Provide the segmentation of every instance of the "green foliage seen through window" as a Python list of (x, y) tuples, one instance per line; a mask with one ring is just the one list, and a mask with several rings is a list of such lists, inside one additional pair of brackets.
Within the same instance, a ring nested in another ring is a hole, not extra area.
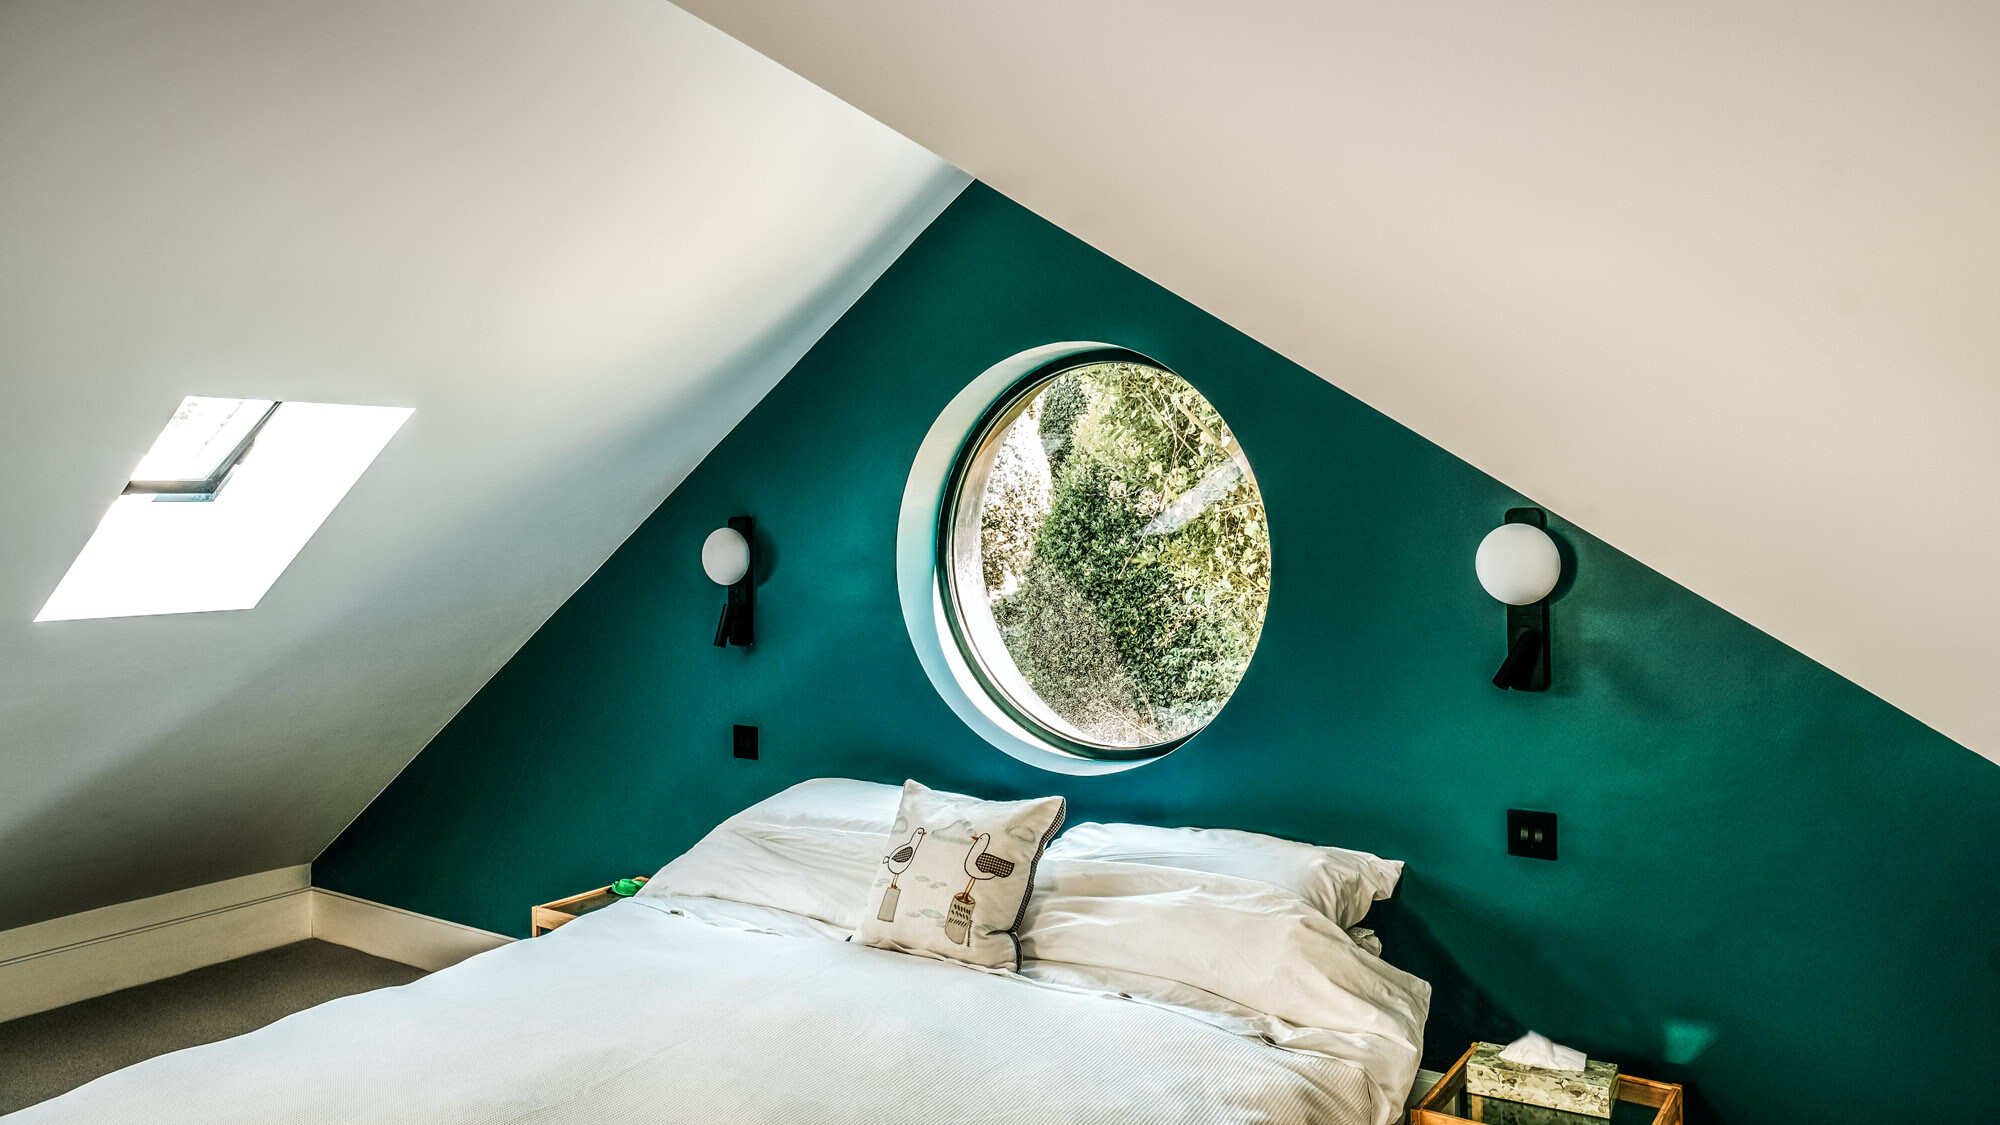
[(1239, 681), (1257, 643), (1269, 590), (1269, 544), (1261, 497), (1238, 444), (1214, 408), (1186, 382), (1165, 371), (1133, 363), (1103, 363), (1068, 371), (1040, 388), (1006, 433), (981, 495), (981, 565), (989, 605), (1011, 661), (1046, 710), (1086, 741), (1119, 748), (1152, 746), (1191, 734), (1215, 715)]

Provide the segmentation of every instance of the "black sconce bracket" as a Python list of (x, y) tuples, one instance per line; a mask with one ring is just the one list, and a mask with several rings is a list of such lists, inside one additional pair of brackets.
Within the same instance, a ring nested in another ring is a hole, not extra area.
[(714, 642), (717, 647), (732, 645), (750, 647), (753, 643), (753, 608), (757, 558), (754, 522), (750, 517), (739, 516), (728, 518), (727, 526), (742, 535), (749, 550), (749, 563), (742, 578), (727, 587), (727, 600), (719, 621)]
[[(1548, 689), (1550, 678), (1549, 614), (1547, 598), (1530, 604), (1505, 606), (1506, 618), (1507, 655), (1493, 680), (1495, 686), (1505, 690), (1540, 692)], [(1545, 512), (1538, 508), (1514, 508), (1506, 513), (1504, 523), (1525, 523), (1546, 530)]]

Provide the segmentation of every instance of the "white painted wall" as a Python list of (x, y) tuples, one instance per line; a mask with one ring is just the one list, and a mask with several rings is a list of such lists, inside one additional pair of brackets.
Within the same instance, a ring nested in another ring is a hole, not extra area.
[[(0, 600), (0, 928), (310, 860), (647, 515), (966, 182), (940, 160), (677, 9), (654, 0), (358, 0), (151, 0), (120, 3), (14, 0), (0, 7)], [(31, 621), (175, 405), (188, 393), (411, 406), (415, 415), (254, 611), (40, 624)]]
[(1223, 4), (1179, 0), (851, 1), (681, 0), (681, 4), (1442, 445), (1982, 754), (2000, 761), (2000, 584), (1990, 576), (2000, 543), (2000, 82), (2000, 4), (1876, 2), (1608, 4), (1319, 1)]

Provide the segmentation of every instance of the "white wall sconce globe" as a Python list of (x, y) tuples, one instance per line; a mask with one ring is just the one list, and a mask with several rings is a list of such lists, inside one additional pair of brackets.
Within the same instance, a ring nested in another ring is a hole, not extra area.
[(702, 564), (707, 575), (719, 585), (730, 586), (741, 580), (747, 572), (750, 562), (750, 548), (744, 536), (733, 528), (724, 527), (713, 531), (706, 539), (702, 548)]
[(1475, 567), (1480, 583), (1491, 596), (1508, 605), (1529, 605), (1545, 599), (1561, 578), (1561, 558), (1555, 543), (1542, 529), (1526, 523), (1508, 523), (1494, 529), (1481, 542), (1476, 552)]

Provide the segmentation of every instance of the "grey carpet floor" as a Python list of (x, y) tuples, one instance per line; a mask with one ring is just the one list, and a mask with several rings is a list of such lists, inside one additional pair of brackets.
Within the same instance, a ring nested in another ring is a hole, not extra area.
[(0, 1115), (53, 1097), (117, 1069), (160, 1054), (239, 1035), (333, 998), (410, 982), (425, 975), (424, 971), (328, 943), (308, 940), (0, 1024)]

